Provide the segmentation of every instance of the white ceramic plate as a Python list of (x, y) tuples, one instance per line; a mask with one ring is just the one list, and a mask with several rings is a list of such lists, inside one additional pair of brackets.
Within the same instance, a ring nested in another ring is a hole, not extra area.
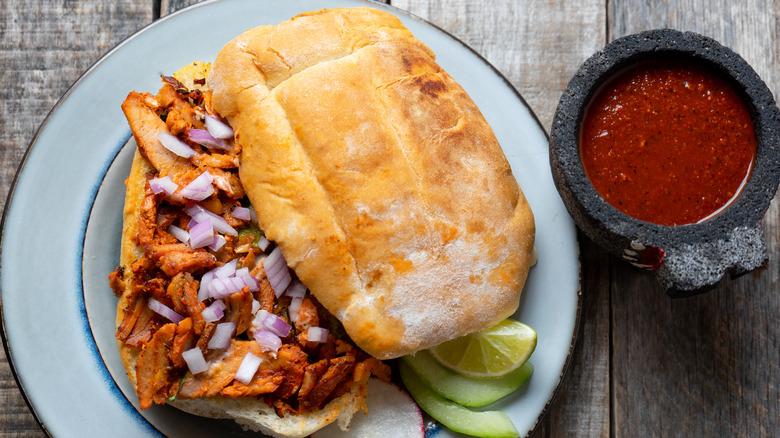
[[(401, 11), (361, 0), (301, 0), (278, 2), (227, 0), (200, 4), (169, 16), (139, 31), (112, 50), (83, 75), (53, 110), (31, 144), (7, 204), (2, 231), (1, 284), (3, 334), (12, 367), (37, 419), (49, 434), (59, 437), (92, 436), (136, 437), (141, 436), (247, 436), (231, 422), (199, 419), (162, 405), (139, 413), (135, 396), (125, 376), (114, 342), (115, 298), (107, 284), (107, 276), (118, 263), (124, 183), (129, 170), (133, 144), (120, 104), (130, 90), (157, 92), (160, 74), (169, 74), (192, 60), (212, 60), (224, 44), (247, 28), (286, 20), (298, 13), (328, 7), (368, 5), (388, 9), (437, 54), (439, 63), (467, 90), (492, 125), (536, 216), (538, 263), (532, 270), (516, 318), (538, 330), (538, 347), (531, 360), (536, 367), (532, 378), (520, 391), (490, 407), (508, 412), (523, 436), (533, 432), (559, 385), (571, 353), (579, 314), (579, 262), (575, 228), (554, 187), (549, 170), (547, 137), (533, 114), (512, 86), (482, 58), (440, 29)], [(176, 36), (190, 34), (192, 29), (209, 29), (209, 37), (183, 39)], [(428, 436), (452, 437), (451, 431), (434, 427)]]

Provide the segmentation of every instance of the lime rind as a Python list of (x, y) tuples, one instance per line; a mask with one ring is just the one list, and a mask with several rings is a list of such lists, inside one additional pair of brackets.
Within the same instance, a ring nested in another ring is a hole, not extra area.
[(536, 348), (537, 340), (537, 334), (532, 328), (515, 320), (507, 319), (490, 328), (446, 342), (429, 350), (434, 357), (444, 366), (458, 373), (476, 378), (495, 378), (503, 376), (521, 367), (528, 359)]

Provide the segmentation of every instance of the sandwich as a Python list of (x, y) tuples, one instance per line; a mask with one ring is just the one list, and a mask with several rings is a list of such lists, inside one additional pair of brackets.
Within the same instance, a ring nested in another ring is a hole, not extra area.
[(390, 367), (381, 361), (412, 353), (499, 322), (515, 312), (533, 255), (534, 218), (490, 127), (466, 92), (436, 63), (434, 54), (389, 13), (365, 7), (326, 10), (303, 14), (281, 24), (250, 29), (223, 47), (212, 65), (195, 63), (166, 78), (158, 94), (131, 92), (122, 105), (138, 147), (127, 182), (120, 266), (110, 275), (110, 283), (118, 297), (117, 336), (120, 354), (142, 409), (164, 402), (194, 414), (217, 418), (232, 418), (246, 427), (274, 436), (306, 436), (334, 420), (346, 429), (352, 414), (364, 407), (368, 376), (390, 380)]

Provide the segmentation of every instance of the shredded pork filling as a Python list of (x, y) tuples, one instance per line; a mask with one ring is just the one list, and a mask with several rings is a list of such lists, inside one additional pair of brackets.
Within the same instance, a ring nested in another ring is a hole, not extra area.
[[(119, 266), (108, 278), (117, 297), (125, 294), (126, 302), (115, 338), (139, 351), (135, 371), (140, 408), (145, 409), (173, 398), (228, 397), (262, 397), (280, 416), (316, 410), (348, 391), (357, 382), (364, 382), (372, 374), (389, 381), (390, 368), (355, 347), (336, 320), (307, 291), (296, 313), (289, 308), (294, 298), (274, 291), (260, 261), (266, 254), (256, 245), (261, 233), (251, 221), (234, 217), (236, 207), (248, 206), (237, 172), (241, 146), (228, 138), (226, 148), (210, 149), (188, 139), (190, 129), (205, 130), (206, 114), (219, 118), (211, 106), (209, 90), (188, 89), (176, 79), (164, 76), (162, 89), (156, 94), (131, 92), (122, 106), (142, 155), (156, 170), (148, 175), (135, 238), (144, 255), (133, 263), (128, 273)], [(257, 283), (254, 292), (248, 285), (222, 298), (224, 314), (217, 321), (207, 321), (202, 312), (218, 298), (198, 296), (205, 273), (235, 261), (237, 268), (247, 268)], [(171, 225), (190, 232), (193, 219), (184, 210), (197, 204), (222, 218), (237, 234), (217, 233), (225, 241), (197, 248), (181, 241), (169, 232)], [(214, 192), (204, 200), (194, 201), (179, 193), (155, 193), (149, 181), (168, 176), (181, 188), (187, 185), (207, 171), (213, 179)], [(289, 334), (280, 337), (281, 345), (277, 351), (255, 340), (253, 320), (260, 309), (275, 315), (291, 326)], [(165, 148), (157, 138), (160, 131), (172, 133), (196, 152), (191, 158), (184, 158)], [(235, 331), (226, 348), (208, 348), (219, 323), (235, 323)], [(249, 352), (262, 360), (248, 383), (236, 380), (236, 373)], [(198, 348), (208, 364), (206, 371), (192, 373), (182, 353)], [(326, 342), (309, 342), (308, 329), (321, 326), (329, 332)], [(176, 322), (149, 307), (150, 299), (161, 303), (181, 318)]]

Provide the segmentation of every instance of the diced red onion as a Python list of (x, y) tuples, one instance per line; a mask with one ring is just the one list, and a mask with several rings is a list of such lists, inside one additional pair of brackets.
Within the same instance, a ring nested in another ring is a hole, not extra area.
[(253, 292), (260, 290), (259, 282), (250, 273), (247, 267), (237, 269), (238, 259), (236, 258), (226, 263), (220, 267), (207, 272), (201, 281), (201, 288), (199, 291), (199, 298), (203, 296), (218, 299), (224, 298), (247, 287)]
[(201, 302), (210, 296), (211, 292), (210, 284), (214, 276), (213, 270), (205, 273), (201, 278), (197, 299)]
[(327, 329), (319, 327), (310, 327), (308, 331), (307, 337), (308, 341), (312, 342), (323, 343), (327, 342), (328, 338), (329, 331)]
[(215, 231), (225, 234), (236, 235), (238, 234), (236, 230), (226, 222), (224, 218), (209, 211), (197, 204), (194, 204), (184, 209), (185, 211), (191, 218), (197, 222), (201, 222), (207, 219), (211, 221)]
[(263, 349), (268, 350), (275, 352), (281, 347), (282, 343), (281, 339), (275, 334), (269, 331), (261, 329), (257, 329), (253, 335), (255, 340), (260, 344)]
[(229, 346), (237, 325), (233, 322), (226, 322), (218, 324), (213, 335), (208, 344), (208, 349), (227, 349)]
[(187, 364), (189, 369), (192, 374), (198, 374), (208, 370), (208, 365), (204, 357), (200, 348), (196, 347), (182, 352), (182, 357)]
[(280, 317), (272, 313), (269, 313), (264, 322), (264, 325), (267, 329), (280, 337), (286, 337), (290, 334), (291, 326), (285, 321)]
[(262, 361), (262, 359), (258, 357), (251, 353), (247, 353), (244, 357), (235, 375), (235, 379), (244, 384), (247, 385), (249, 384), (257, 371)]
[(281, 296), (289, 285), (291, 281), (291, 277), (285, 260), (282, 254), (280, 247), (277, 246), (263, 261), (263, 267), (277, 298)]
[(296, 279), (290, 285), (285, 292), (285, 295), (292, 297), (298, 297), (303, 298), (306, 291), (306, 287), (303, 283)]
[(253, 207), (250, 210), (250, 218), (252, 223), (257, 224), (258, 224), (258, 220), (256, 212)]
[(233, 259), (217, 269), (215, 272), (216, 277), (222, 278), (222, 279), (230, 277), (235, 275), (238, 259)]
[(225, 245), (227, 241), (224, 237), (218, 234), (216, 234), (213, 239), (212, 243), (207, 247), (215, 251), (218, 251), (221, 247)]
[(263, 251), (267, 249), (270, 244), (270, 242), (265, 236), (261, 236), (257, 244), (258, 248)]
[(175, 136), (166, 131), (160, 131), (157, 135), (158, 139), (164, 147), (173, 153), (184, 158), (190, 158), (196, 154), (195, 150)]
[(176, 238), (183, 243), (187, 243), (190, 238), (190, 234), (186, 231), (174, 225), (170, 225), (167, 231)]
[(240, 291), (245, 287), (247, 286), (241, 278), (237, 277), (234, 276), (223, 280), (227, 283), (228, 281), (232, 283), (233, 287), (231, 289), (234, 293)]
[(234, 130), (229, 126), (218, 119), (212, 116), (207, 114), (205, 117), (205, 124), (208, 131), (212, 136), (219, 139), (223, 139), (232, 138), (234, 135)]
[(148, 302), (148, 307), (155, 312), (175, 323), (178, 323), (184, 319), (182, 316), (169, 307), (164, 304), (153, 298), (150, 298)]
[(242, 279), (236, 277), (222, 278), (214, 277), (211, 282), (210, 289), (210, 297), (218, 299), (224, 298), (242, 290), (243, 288), (247, 286)]
[(164, 192), (169, 195), (173, 194), (179, 187), (168, 175), (158, 178), (154, 178), (149, 180), (150, 187), (154, 194), (158, 194)]
[(220, 300), (215, 300), (212, 304), (204, 309), (201, 313), (203, 317), (206, 322), (214, 322), (220, 320), (224, 315), (224, 310), (227, 306)]
[(254, 314), (260, 310), (260, 306), (261, 306), (259, 301), (255, 299), (253, 299), (252, 304), (252, 311), (250, 311)]
[(250, 291), (254, 292), (259, 290), (259, 284), (255, 278), (249, 273), (249, 269), (246, 267), (236, 270), (235, 276), (241, 278), (245, 285), (249, 286)]
[(255, 313), (255, 315), (251, 324), (259, 328), (263, 328), (264, 326), (264, 322), (270, 312), (267, 311), (263, 309), (258, 309)]
[(266, 271), (266, 276), (269, 282), (273, 285), (279, 282), (279, 280), (283, 277), (285, 273), (285, 269), (277, 265), (272, 271)]
[(293, 297), (288, 308), (288, 313), (290, 317), (291, 322), (295, 323), (297, 320), (298, 314), (301, 307), (302, 302), (303, 298)]
[(209, 172), (205, 171), (186, 186), (180, 190), (181, 196), (192, 200), (201, 201), (211, 196), (214, 192), (214, 188), (212, 184), (213, 178)]
[(214, 138), (207, 130), (192, 128), (188, 130), (187, 135), (188, 139), (210, 149), (215, 149), (228, 150), (232, 149), (228, 143), (223, 139)]
[(281, 251), (281, 247), (277, 246), (271, 252), (263, 261), (263, 266), (265, 271), (267, 275), (271, 272), (275, 272), (280, 266), (286, 266), (286, 262)]
[(265, 329), (280, 337), (287, 337), (292, 327), (283, 319), (275, 314), (260, 308), (257, 312), (253, 321), (253, 324), (261, 329)]
[(285, 291), (291, 282), (292, 280), (289, 270), (285, 267), (279, 274), (275, 276), (273, 280), (269, 278), (269, 282), (276, 295), (276, 298), (279, 298)]
[(234, 208), (232, 214), (235, 218), (245, 220), (250, 220), (251, 217), (249, 208), (239, 206)]
[(229, 291), (226, 284), (223, 281), (223, 280), (215, 276), (214, 277), (211, 282), (211, 292), (210, 296), (214, 298), (223, 298), (230, 295), (232, 292)]
[(196, 224), (190, 229), (190, 246), (193, 248), (200, 248), (208, 245), (213, 242), (214, 234), (214, 230), (211, 221), (204, 221)]

